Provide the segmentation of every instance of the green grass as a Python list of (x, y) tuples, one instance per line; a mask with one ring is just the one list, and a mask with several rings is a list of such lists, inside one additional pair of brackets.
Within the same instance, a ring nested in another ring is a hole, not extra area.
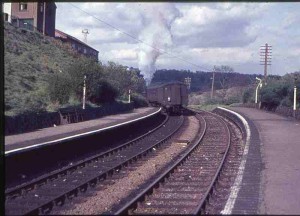
[(4, 28), (4, 56), (5, 102), (5, 115), (14, 115), (28, 111), (43, 110), (51, 109), (51, 104), (47, 97), (45, 90), (49, 75), (55, 72), (63, 71), (71, 64), (86, 57), (74, 57), (71, 52), (67, 50), (66, 45), (62, 44), (61, 42), (50, 37), (44, 36), (38, 32), (24, 31), (24, 32), (8, 23), (5, 23)]

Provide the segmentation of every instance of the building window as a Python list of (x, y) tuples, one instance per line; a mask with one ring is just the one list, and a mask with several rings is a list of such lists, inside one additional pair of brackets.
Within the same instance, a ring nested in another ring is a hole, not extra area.
[(72, 43), (72, 48), (75, 49), (76, 49), (76, 44), (74, 43)]
[(84, 48), (84, 54), (88, 53), (87, 52), (86, 48)]
[(27, 3), (20, 3), (19, 6), (19, 10), (22, 11), (26, 11), (27, 9)]
[(4, 15), (4, 20), (7, 21), (8, 21), (8, 14), (6, 12)]
[(20, 28), (24, 28), (30, 30), (34, 30), (33, 27), (33, 19), (20, 19), (19, 22), (19, 26)]

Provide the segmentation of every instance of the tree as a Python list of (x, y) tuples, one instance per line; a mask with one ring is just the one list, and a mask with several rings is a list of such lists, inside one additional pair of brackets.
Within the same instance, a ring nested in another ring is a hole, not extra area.
[(217, 74), (216, 77), (219, 81), (219, 82), (221, 89), (220, 93), (224, 103), (225, 100), (226, 92), (227, 89), (231, 87), (229, 80), (231, 72), (232, 73), (234, 73), (234, 69), (229, 66), (223, 65), (219, 66), (214, 66), (214, 70), (216, 73)]
[(104, 73), (105, 79), (110, 80), (110, 82), (119, 92), (121, 96), (124, 95), (128, 94), (129, 89), (137, 93), (142, 93), (145, 91), (146, 85), (145, 81), (143, 77), (138, 69), (130, 68), (117, 64), (113, 62), (109, 62), (107, 63), (109, 64), (104, 67)]
[(97, 88), (98, 84), (103, 78), (103, 70), (101, 66), (95, 61), (91, 59), (86, 59), (81, 61), (76, 62), (67, 68), (66, 71), (60, 72), (56, 72), (53, 74), (49, 75), (48, 90), (50, 97), (50, 101), (54, 102), (58, 101), (61, 104), (65, 104), (68, 102), (71, 95), (74, 95), (77, 100), (81, 102), (83, 94), (83, 89), (84, 77), (86, 74), (86, 96), (87, 100), (88, 100), (95, 95), (95, 89)]

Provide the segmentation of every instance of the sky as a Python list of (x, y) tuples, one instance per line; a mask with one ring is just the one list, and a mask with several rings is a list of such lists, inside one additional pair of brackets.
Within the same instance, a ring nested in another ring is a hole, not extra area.
[(258, 3), (245, 2), (237, 3), (183, 3), (176, 2), (156, 3), (115, 3), (111, 2), (101, 3), (72, 3), (63, 2), (57, 3), (56, 20), (56, 28), (78, 38), (83, 41), (82, 29), (88, 29), (87, 43), (99, 51), (99, 60), (104, 64), (111, 61), (130, 67), (139, 68), (145, 76), (150, 78), (156, 69), (172, 69), (196, 71), (212, 71), (214, 66), (227, 65), (233, 68), (235, 72), (251, 74), (263, 74), (264, 69), (260, 62), (260, 47), (267, 43), (272, 46), (272, 64), (268, 69), (268, 74), (279, 75), (300, 71), (300, 3), (296, 2)]

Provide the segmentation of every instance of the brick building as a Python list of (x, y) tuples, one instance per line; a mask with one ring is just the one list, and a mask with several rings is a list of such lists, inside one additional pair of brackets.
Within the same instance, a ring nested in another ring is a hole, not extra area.
[(62, 40), (63, 42), (70, 43), (70, 44), (74, 50), (75, 50), (79, 53), (84, 55), (88, 57), (94, 58), (94, 59), (98, 60), (98, 54), (99, 52), (81, 41), (76, 38), (61, 31), (56, 29), (55, 32), (55, 38)]
[(4, 14), (4, 21), (11, 22), (11, 3), (2, 3), (3, 10)]
[(54, 37), (55, 35), (55, 26), (56, 10), (56, 6), (54, 2), (24, 2), (12, 3), (11, 8), (11, 13), (12, 17), (11, 21), (13, 25), (16, 25), (20, 27), (25, 28), (32, 30), (36, 29), (46, 35)]
[(56, 4), (50, 1), (44, 2), (39, 1), (37, 2), (25, 2), (9, 3), (5, 3), (4, 19), (9, 22), (13, 25), (17, 27), (24, 28), (31, 30), (36, 30), (43, 33), (45, 35), (53, 37), (62, 41), (70, 44), (71, 46), (76, 52), (95, 59), (98, 60), (98, 51), (89, 46), (76, 38), (63, 32), (59, 30), (55, 29), (56, 11)]

